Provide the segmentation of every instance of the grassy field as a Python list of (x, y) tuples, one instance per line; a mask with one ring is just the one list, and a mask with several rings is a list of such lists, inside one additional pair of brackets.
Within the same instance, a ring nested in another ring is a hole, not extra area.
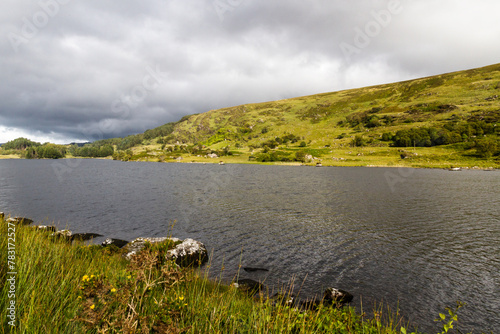
[[(478, 159), (471, 150), (467, 152), (459, 151), (449, 146), (404, 148), (384, 147), (359, 147), (325, 148), (317, 149), (294, 146), (284, 147), (280, 150), (293, 154), (302, 150), (312, 155), (313, 159), (306, 162), (293, 161), (289, 162), (259, 162), (248, 159), (251, 155), (250, 150), (245, 148), (234, 150), (232, 155), (214, 158), (186, 153), (170, 154), (161, 150), (160, 145), (148, 145), (147, 151), (141, 146), (132, 148), (133, 155), (130, 160), (139, 161), (193, 163), (213, 163), (260, 164), (265, 164), (294, 166), (315, 166), (319, 162), (322, 166), (367, 167), (401, 167), (424, 168), (452, 168), (456, 167), (476, 169), (500, 168), (500, 161), (494, 157), (487, 159)], [(401, 159), (402, 152), (406, 152), (410, 155), (406, 159)]]
[[(130, 261), (124, 260), (119, 251), (78, 243), (69, 244), (61, 240), (51, 240), (48, 232), (40, 232), (29, 226), (10, 225), (0, 218), (0, 260), (0, 315), (2, 320), (1, 333), (242, 333), (405, 333), (404, 324), (399, 316), (380, 307), (366, 312), (349, 307), (321, 306), (316, 310), (304, 312), (279, 302), (275, 303), (264, 294), (254, 299), (241, 290), (208, 278), (208, 269), (199, 270), (179, 267), (160, 256), (169, 246), (165, 245), (148, 248)], [(288, 294), (286, 290), (281, 292), (284, 297)]]
[(8, 154), (4, 155), (0, 155), (0, 159), (20, 159), (21, 157), (17, 154)]

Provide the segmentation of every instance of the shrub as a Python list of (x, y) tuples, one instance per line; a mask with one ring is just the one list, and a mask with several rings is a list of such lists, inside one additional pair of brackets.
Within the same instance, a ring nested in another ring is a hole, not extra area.
[(495, 139), (491, 138), (486, 138), (482, 139), (476, 140), (475, 144), (476, 148), (476, 151), (479, 156), (487, 159), (498, 153), (499, 146), (497, 141)]
[(277, 140), (276, 139), (272, 139), (267, 141), (263, 143), (262, 143), (261, 147), (264, 148), (266, 146), (272, 149), (277, 148), (279, 144)]
[(256, 154), (256, 161), (263, 162), (276, 162), (280, 161), (287, 162), (292, 161), (292, 158), (290, 157), (291, 153), (288, 153), (280, 151), (271, 151), (267, 153)]
[(306, 160), (305, 158), (307, 154), (304, 150), (300, 150), (295, 153), (295, 159), (296, 161), (305, 162)]
[(422, 147), (427, 147), (452, 144), (457, 143), (462, 141), (462, 136), (458, 132), (450, 131), (445, 128), (437, 129), (439, 128), (412, 128), (410, 129), (400, 130), (393, 136), (394, 146), (399, 147), (409, 147), (413, 146)]
[(394, 135), (392, 133), (388, 132), (384, 133), (383, 132), (382, 139), (380, 140), (385, 141), (390, 141), (392, 140)]
[(359, 147), (366, 146), (367, 143), (365, 139), (362, 135), (356, 135), (354, 139), (351, 141), (351, 145), (354, 147)]

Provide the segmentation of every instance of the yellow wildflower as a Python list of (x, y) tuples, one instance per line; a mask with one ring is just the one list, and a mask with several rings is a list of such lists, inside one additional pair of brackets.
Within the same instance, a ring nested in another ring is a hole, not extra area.
[(84, 275), (82, 278), (82, 281), (88, 281), (89, 278), (88, 275)]
[(177, 298), (181, 301), (184, 300), (184, 296), (180, 296)]
[(112, 288), (111, 291), (113, 293), (115, 293), (117, 290), (114, 288)]
[(90, 307), (90, 309), (94, 309), (95, 308), (95, 304), (92, 304)]
[(127, 279), (131, 279), (131, 275), (129, 275), (128, 274)]

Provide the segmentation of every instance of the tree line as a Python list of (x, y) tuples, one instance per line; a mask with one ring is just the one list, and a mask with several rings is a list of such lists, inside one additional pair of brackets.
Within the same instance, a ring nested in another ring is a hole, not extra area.
[(112, 156), (114, 152), (113, 146), (109, 144), (100, 145), (100, 143), (95, 143), (91, 144), (87, 144), (82, 147), (78, 147), (77, 145), (72, 145), (68, 150), (73, 156), (78, 157), (85, 157), (92, 158), (105, 157)]
[(31, 146), (26, 149), (25, 156), (28, 159), (55, 159), (64, 158), (66, 155), (66, 147), (62, 145), (59, 145), (48, 143), (38, 146)]
[(2, 149), (7, 150), (24, 150), (28, 148), (29, 147), (34, 147), (42, 145), (38, 142), (35, 142), (30, 140), (26, 138), (21, 137), (16, 139), (15, 139), (6, 143), (2, 145)]

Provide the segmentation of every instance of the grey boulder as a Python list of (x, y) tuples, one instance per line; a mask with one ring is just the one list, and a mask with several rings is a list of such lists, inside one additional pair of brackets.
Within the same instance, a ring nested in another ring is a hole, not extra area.
[(108, 247), (113, 245), (119, 248), (121, 248), (128, 244), (129, 242), (124, 240), (111, 238), (108, 238), (100, 244), (104, 247)]
[(201, 242), (188, 238), (183, 241), (172, 249), (167, 252), (167, 259), (171, 259), (175, 261), (178, 265), (183, 266), (199, 266), (208, 261), (208, 253), (205, 247)]
[(155, 238), (144, 238), (140, 237), (130, 242), (123, 247), (125, 250), (124, 256), (125, 258), (130, 260), (132, 256), (138, 253), (143, 250), (147, 242), (152, 244), (164, 242), (169, 240), (175, 243), (181, 241), (180, 239), (176, 238), (163, 237)]
[(58, 231), (57, 230), (56, 226), (52, 226), (38, 225), (39, 226), (34, 226), (35, 229), (39, 231), (54, 232)]
[(72, 232), (69, 230), (60, 230), (50, 234), (49, 238), (50, 237), (55, 240), (60, 240), (58, 239), (69, 241), (73, 240), (72, 239)]
[(11, 217), (6, 220), (7, 223), (11, 223), (25, 225), (29, 225), (33, 223), (34, 221), (31, 219), (23, 217)]

